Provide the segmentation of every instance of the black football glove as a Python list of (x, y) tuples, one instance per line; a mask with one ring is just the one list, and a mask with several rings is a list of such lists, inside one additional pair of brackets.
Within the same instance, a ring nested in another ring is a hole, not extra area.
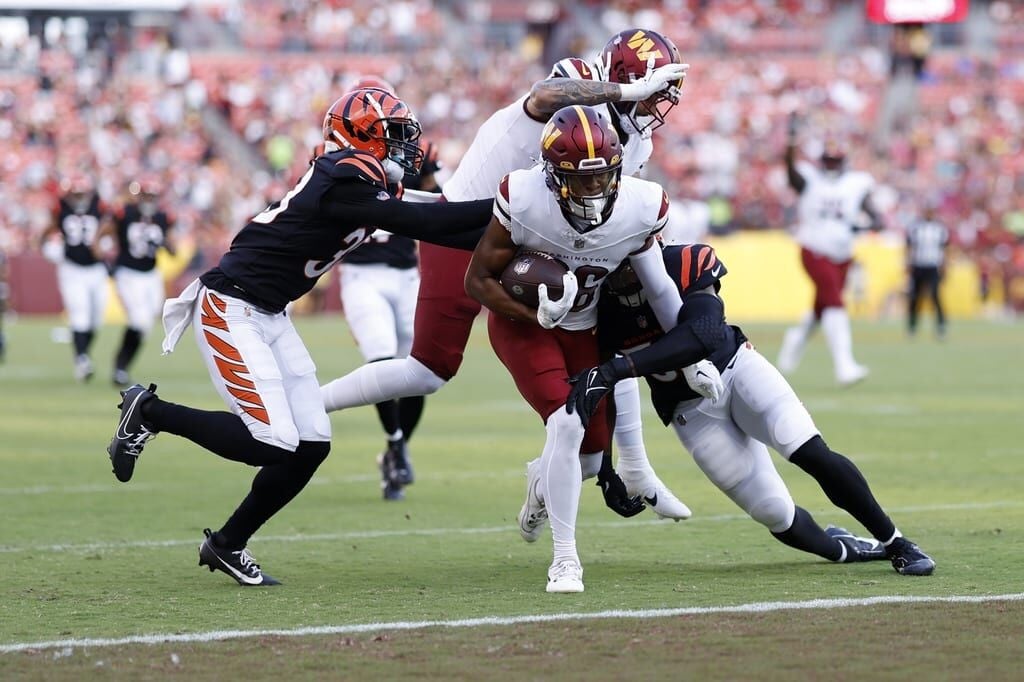
[(636, 515), (643, 511), (646, 507), (640, 496), (630, 497), (622, 480), (614, 469), (609, 466), (602, 468), (597, 477), (597, 486), (600, 487), (606, 504), (611, 510), (623, 517), (628, 518)]
[(585, 429), (587, 427), (590, 419), (607, 393), (613, 389), (617, 381), (607, 364), (586, 369), (578, 373), (568, 380), (572, 387), (566, 403), (566, 410), (570, 415), (576, 410)]

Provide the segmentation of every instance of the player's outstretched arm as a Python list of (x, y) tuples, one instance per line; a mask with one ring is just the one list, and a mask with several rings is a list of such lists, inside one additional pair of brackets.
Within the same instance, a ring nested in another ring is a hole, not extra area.
[(806, 180), (796, 167), (797, 125), (797, 120), (796, 113), (794, 112), (789, 115), (787, 126), (787, 136), (784, 160), (786, 167), (788, 181), (792, 189), (798, 193), (802, 193), (806, 186)]
[(630, 254), (629, 260), (647, 295), (648, 300), (662, 328), (667, 331), (676, 325), (680, 309), (683, 304), (679, 291), (666, 269), (660, 248), (657, 247), (653, 236), (650, 236), (641, 251)]
[(636, 82), (624, 84), (582, 79), (550, 78), (538, 82), (533, 85), (525, 104), (526, 111), (534, 118), (545, 120), (552, 114), (565, 106), (576, 105), (598, 105), (611, 102), (628, 101), (642, 101), (663, 90), (684, 80), (689, 64), (670, 63), (649, 71), (646, 77)]

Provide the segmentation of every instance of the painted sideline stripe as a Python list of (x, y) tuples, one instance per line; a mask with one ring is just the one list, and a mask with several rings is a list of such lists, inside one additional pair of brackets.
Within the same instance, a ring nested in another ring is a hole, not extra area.
[[(482, 527), (403, 529), (399, 530), (372, 530), (314, 534), (272, 535), (255, 537), (255, 544), (282, 542), (327, 542), (343, 540), (399, 537), (496, 534), (510, 532), (516, 526), (502, 525)], [(198, 545), (202, 539), (197, 535), (194, 539), (144, 540), (117, 542), (104, 542), (72, 544), (24, 545), (0, 545), (0, 554), (18, 553), (27, 551), (50, 552), (83, 552), (140, 548), (157, 548)], [(975, 510), (998, 508), (1024, 507), (1024, 501), (1000, 501), (998, 502), (916, 506), (889, 509), (889, 513), (904, 514), (942, 511)], [(580, 523), (576, 528), (621, 528), (643, 526), (671, 526), (670, 521), (661, 519), (648, 519)], [(722, 514), (695, 517), (680, 523), (695, 524), (716, 522), (749, 521), (747, 514)], [(815, 510), (811, 512), (820, 516), (831, 512), (827, 510)]]
[(485, 626), (503, 626), (533, 623), (621, 618), (659, 618), (695, 615), (774, 612), (778, 611), (841, 608), (887, 604), (928, 603), (962, 603), (973, 604), (1000, 601), (1024, 601), (1024, 592), (1011, 594), (970, 596), (881, 596), (855, 599), (847, 598), (821, 598), (804, 601), (758, 602), (732, 606), (694, 607), (630, 610), (610, 610), (588, 613), (562, 613), (447, 620), (405, 621), (329, 626), (313, 626), (290, 629), (243, 630), (224, 630), (201, 633), (137, 635), (119, 638), (102, 638), (70, 639), (0, 645), (0, 654), (32, 650), (60, 648), (119, 646), (128, 644), (199, 643), (267, 636), (292, 637), (365, 633), (381, 631), (422, 629), (439, 627), (456, 628), (473, 628)]

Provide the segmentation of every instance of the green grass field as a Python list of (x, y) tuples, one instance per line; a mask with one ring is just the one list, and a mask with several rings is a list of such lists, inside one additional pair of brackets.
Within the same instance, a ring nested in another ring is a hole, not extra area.
[[(834, 387), (822, 339), (816, 339), (793, 382), (829, 443), (858, 463), (897, 525), (936, 559), (938, 570), (929, 578), (899, 577), (886, 562), (834, 566), (780, 545), (709, 484), (650, 410), (645, 438), (660, 476), (695, 512), (684, 524), (658, 521), (648, 512), (627, 521), (606, 510), (596, 486), (585, 484), (578, 533), (587, 591), (580, 595), (547, 595), (544, 590), (551, 549), (548, 533), (534, 546), (521, 542), (514, 521), (523, 496), (524, 464), (540, 451), (544, 432), (494, 357), (478, 324), (460, 377), (431, 399), (411, 447), (418, 479), (404, 502), (382, 502), (374, 460), (383, 443), (372, 407), (335, 414), (333, 452), (309, 487), (256, 536), (249, 547), (266, 570), (285, 583), (281, 588), (249, 590), (195, 565), (202, 527), (218, 527), (246, 492), (254, 471), (210, 455), (182, 439), (163, 434), (149, 444), (129, 485), (113, 479), (105, 450), (118, 415), (108, 367), (120, 329), (104, 328), (96, 345), (97, 379), (85, 386), (71, 380), (70, 348), (50, 340), (58, 319), (22, 319), (8, 327), (9, 349), (0, 377), (0, 679), (78, 679), (89, 676), (141, 679), (287, 676), (296, 679), (644, 679), (899, 679), (1020, 679), (1019, 663), (1024, 657), (1024, 495), (1024, 326), (954, 321), (948, 341), (907, 340), (896, 323), (855, 326), (857, 358), (874, 369), (869, 381), (846, 391)], [(222, 409), (189, 338), (170, 357), (161, 357), (153, 338), (136, 366), (136, 379), (158, 382), (161, 397), (195, 406)], [(297, 323), (326, 381), (360, 363), (342, 319), (328, 316)], [(825, 522), (864, 530), (830, 503), (808, 476), (775, 458), (797, 501)], [(820, 608), (724, 611), (720, 608), (761, 603), (899, 597), (980, 598), (993, 595), (1018, 595), (994, 602), (824, 602)], [(137, 638), (144, 635), (199, 635), (188, 641), (83, 646), (73, 640)], [(757, 326), (745, 330), (770, 359), (775, 354), (782, 327)], [(228, 630), (287, 631), (221, 640), (208, 633)], [(615, 610), (622, 615), (580, 620), (565, 616)], [(421, 621), (467, 621), (461, 625), (420, 626)], [(673, 616), (658, 609), (692, 609)]]

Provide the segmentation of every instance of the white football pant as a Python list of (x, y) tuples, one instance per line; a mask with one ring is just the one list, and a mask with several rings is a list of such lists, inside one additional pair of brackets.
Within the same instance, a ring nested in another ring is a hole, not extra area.
[(294, 452), (301, 441), (330, 441), (331, 425), (322, 401), (313, 361), (286, 313), (268, 314), (242, 300), (202, 288), (192, 314), (196, 341), (214, 385), (227, 406), (242, 419), (255, 439)]
[(722, 375), (725, 391), (716, 404), (707, 399), (686, 401), (677, 408), (673, 425), (679, 439), (708, 478), (750, 516), (773, 532), (782, 532), (791, 526), (795, 511), (794, 502), (785, 484), (772, 463), (766, 445), (770, 446), (787, 459), (803, 444), (819, 433), (806, 409), (779, 371), (748, 344), (743, 344)]
[(74, 332), (88, 332), (96, 329), (101, 325), (107, 301), (107, 281), (108, 277), (106, 267), (101, 263), (85, 266), (68, 261), (62, 261), (57, 265), (58, 283), (70, 329)]
[(126, 313), (128, 327), (138, 330), (145, 334), (149, 332), (161, 312), (165, 296), (163, 276), (157, 269), (142, 271), (121, 266), (116, 269), (114, 278), (118, 294)]
[(407, 356), (412, 346), (413, 326), (420, 276), (417, 268), (398, 269), (384, 264), (342, 264), (341, 269), (341, 298), (347, 323), (366, 362)]

